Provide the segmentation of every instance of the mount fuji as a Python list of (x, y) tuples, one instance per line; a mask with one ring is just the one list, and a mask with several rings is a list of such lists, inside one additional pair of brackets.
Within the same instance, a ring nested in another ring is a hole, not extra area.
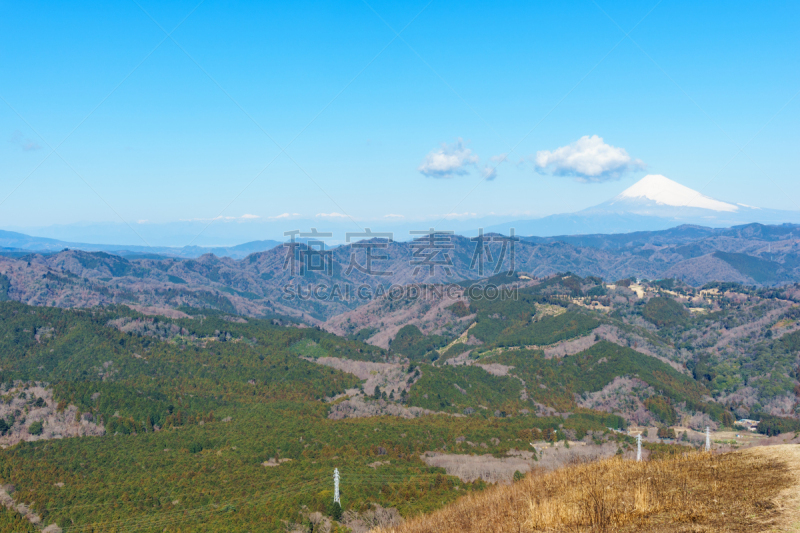
[(612, 199), (592, 207), (573, 213), (552, 215), (538, 219), (516, 221), (493, 226), (486, 230), (507, 234), (510, 228), (514, 228), (517, 235), (527, 235), (543, 236), (621, 233), (640, 231), (658, 231), (684, 224), (691, 224), (721, 228), (756, 222), (766, 224), (778, 224), (790, 222), (800, 222), (800, 212), (763, 209), (739, 203), (729, 203), (712, 198), (661, 175), (647, 175)]
[(648, 175), (643, 178), (611, 200), (597, 207), (605, 206), (609, 209), (615, 208), (621, 211), (660, 215), (671, 214), (677, 217), (685, 214), (687, 209), (714, 212), (730, 213), (740, 211), (741, 204), (736, 205), (724, 202), (711, 198), (661, 175)]

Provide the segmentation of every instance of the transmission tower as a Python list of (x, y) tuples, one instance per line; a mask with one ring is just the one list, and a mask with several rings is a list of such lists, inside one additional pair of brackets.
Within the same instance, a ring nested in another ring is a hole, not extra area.
[(637, 456), (636, 460), (637, 462), (641, 462), (642, 458), (642, 437), (641, 432), (637, 437)]
[(339, 485), (340, 480), (338, 468), (334, 468), (334, 503), (340, 504)]
[(706, 432), (705, 451), (707, 452), (711, 451), (711, 449), (710, 430), (708, 426), (706, 428)]

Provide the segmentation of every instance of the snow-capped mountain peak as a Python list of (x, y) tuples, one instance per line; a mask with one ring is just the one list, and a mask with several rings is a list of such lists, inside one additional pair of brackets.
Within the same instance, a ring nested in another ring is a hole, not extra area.
[(612, 203), (625, 200), (630, 201), (637, 201), (648, 200), (660, 205), (679, 207), (697, 208), (723, 212), (739, 212), (739, 206), (716, 200), (678, 183), (662, 175), (647, 175), (636, 183), (625, 190), (612, 201)]

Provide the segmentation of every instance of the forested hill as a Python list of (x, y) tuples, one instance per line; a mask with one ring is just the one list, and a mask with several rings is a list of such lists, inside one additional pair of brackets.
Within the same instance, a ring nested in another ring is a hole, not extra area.
[[(506, 481), (545, 457), (543, 446), (582, 446), (586, 454), (625, 454), (634, 441), (621, 431), (629, 425), (729, 428), (741, 416), (763, 418), (768, 432), (797, 428), (800, 321), (797, 287), (775, 289), (716, 283), (699, 290), (675, 280), (606, 282), (565, 273), (544, 280), (513, 279), (518, 286), (513, 299), (489, 299), (470, 289), (420, 314), (427, 302), (376, 301), (365, 316), (342, 316), (340, 336), (281, 317), (250, 318), (208, 309), (163, 310), (173, 317), (144, 315), (124, 305), (77, 309), (35, 307), (12, 301), (0, 302), (0, 481), (30, 516), (71, 531), (112, 530), (169, 531), (202, 526), (208, 531), (281, 531), (327, 521), (336, 527), (434, 509), (492, 481)], [(363, 342), (381, 334), (396, 310), (416, 318), (395, 330), (386, 348)], [(332, 505), (332, 469), (342, 472), (342, 506)], [(460, 288), (481, 288), (494, 282), (489, 278)], [(0, 525), (17, 517), (3, 510)]]
[[(359, 338), (415, 359), (450, 365), (470, 364), (499, 365), (492, 370), (514, 376), (526, 384), (526, 395), (544, 405), (570, 411), (576, 404), (617, 413), (639, 423), (694, 418), (698, 428), (706, 414), (711, 416), (706, 422), (718, 423), (724, 411), (740, 419), (763, 414), (797, 417), (800, 361), (800, 289), (796, 284), (775, 289), (730, 283), (712, 283), (698, 289), (671, 279), (650, 281), (625, 279), (609, 284), (598, 278), (565, 274), (541, 280), (513, 280), (518, 289), (514, 298), (483, 299), (481, 289), (499, 281), (498, 277), (469, 285), (471, 289), (434, 300), (399, 301), (386, 297), (327, 321), (325, 327), (343, 336)], [(673, 403), (668, 417), (654, 416), (654, 390)], [(585, 372), (605, 381), (599, 387)], [(670, 375), (668, 384), (653, 377)], [(656, 371), (651, 364), (665, 364), (666, 368)]]
[[(213, 312), (180, 319), (144, 316), (125, 307), (83, 310), (31, 307), (13, 301), (0, 303), (0, 373), (3, 414), (0, 443), (17, 443), (0, 452), (0, 481), (17, 503), (26, 502), (29, 515), (72, 531), (163, 531), (165, 527), (203, 524), (207, 531), (283, 530), (285, 523), (304, 523), (314, 511), (341, 520), (343, 508), (331, 508), (331, 474), (335, 466), (343, 471), (343, 506), (357, 517), (379, 505), (407, 515), (437, 507), (467, 491), (482, 489), (484, 482), (464, 482), (426, 464), (419, 456), (427, 451), (445, 448), (467, 452), (467, 442), (480, 443), (488, 452), (502, 455), (519, 446), (519, 436), (532, 428), (553, 438), (583, 438), (591, 430), (602, 436), (607, 426), (624, 427), (621, 417), (587, 410), (569, 418), (528, 415), (514, 379), (495, 377), (477, 368), (455, 369), (455, 380), (471, 379), (476, 391), (472, 416), (429, 415), (411, 420), (402, 417), (330, 418), (340, 403), (327, 400), (346, 391), (378, 414), (398, 409), (417, 417), (427, 413), (425, 403), (439, 391), (437, 368), (419, 363), (411, 366), (398, 354), (311, 328), (280, 325), (280, 319), (243, 319)], [(365, 380), (330, 367), (330, 360), (351, 365), (351, 371), (392, 376), (399, 371), (399, 380), (391, 391), (396, 400), (376, 398), (359, 390)], [(106, 435), (66, 438), (64, 412), (81, 425), (96, 424)]]
[(358, 383), (354, 376), (302, 361), (288, 348), (301, 340), (311, 340), (339, 356), (357, 359), (380, 359), (383, 353), (381, 349), (328, 334), (315, 329), (276, 326), (270, 319), (253, 319), (243, 323), (227, 320), (221, 314), (199, 315), (194, 318), (171, 320), (158, 317), (145, 317), (124, 306), (67, 311), (56, 308), (35, 308), (7, 301), (0, 306), (0, 366), (4, 383), (20, 380), (53, 383), (57, 401), (67, 401), (98, 416), (115, 431), (118, 424), (125, 433), (173, 424), (175, 420), (208, 416), (212, 411), (224, 418), (226, 406), (268, 400), (316, 400), (338, 394)]

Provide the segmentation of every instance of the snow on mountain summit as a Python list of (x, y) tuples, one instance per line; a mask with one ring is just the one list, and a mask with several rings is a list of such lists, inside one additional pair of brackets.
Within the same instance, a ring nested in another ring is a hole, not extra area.
[(686, 207), (706, 209), (715, 211), (734, 212), (739, 210), (738, 206), (713, 199), (678, 183), (662, 175), (647, 175), (617, 196), (614, 200), (649, 200), (661, 205), (665, 205), (677, 207)]

